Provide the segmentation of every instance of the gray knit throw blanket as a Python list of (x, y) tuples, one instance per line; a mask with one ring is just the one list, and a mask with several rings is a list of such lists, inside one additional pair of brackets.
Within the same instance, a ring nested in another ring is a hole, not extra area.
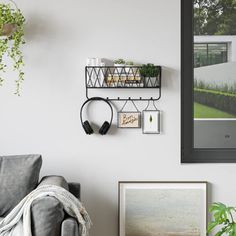
[(68, 191), (61, 187), (53, 185), (42, 185), (37, 188), (29, 194), (0, 222), (0, 236), (17, 236), (21, 235), (28, 236), (32, 236), (31, 227), (31, 206), (33, 201), (40, 198), (47, 196), (51, 196), (56, 198), (63, 206), (65, 211), (71, 216), (75, 218), (81, 226), (80, 228), (82, 236), (88, 236), (88, 231), (92, 224), (89, 216), (87, 212), (79, 200), (73, 195)]

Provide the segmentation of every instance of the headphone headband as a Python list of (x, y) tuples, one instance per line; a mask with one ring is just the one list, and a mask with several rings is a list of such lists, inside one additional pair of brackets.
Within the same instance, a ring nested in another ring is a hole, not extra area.
[(83, 124), (83, 110), (86, 104), (90, 102), (97, 101), (102, 101), (106, 103), (110, 108), (111, 114), (110, 123), (109, 121), (109, 126), (111, 126), (113, 119), (113, 109), (109, 101), (108, 100), (101, 97), (92, 97), (90, 98), (89, 98), (85, 101), (81, 107), (80, 112), (80, 116), (81, 124)]

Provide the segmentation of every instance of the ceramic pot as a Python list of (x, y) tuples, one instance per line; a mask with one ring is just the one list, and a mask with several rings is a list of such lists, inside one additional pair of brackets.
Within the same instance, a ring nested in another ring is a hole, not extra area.
[(159, 85), (159, 79), (156, 77), (145, 77), (144, 79), (144, 83), (145, 87), (158, 87)]
[(0, 36), (5, 36), (9, 37), (15, 32), (17, 27), (16, 26), (15, 24), (9, 23), (8, 24), (4, 24), (2, 28), (2, 30)]

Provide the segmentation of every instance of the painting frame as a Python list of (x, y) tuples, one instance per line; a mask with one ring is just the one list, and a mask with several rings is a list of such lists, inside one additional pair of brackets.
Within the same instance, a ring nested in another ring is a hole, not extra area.
[[(137, 111), (127, 111), (129, 112), (123, 111), (119, 111), (121, 112), (117, 112), (117, 126), (118, 128), (127, 129), (140, 129), (141, 127), (141, 112)], [(122, 116), (124, 116), (125, 115), (130, 115), (128, 116), (132, 115), (135, 116), (136, 121), (136, 125), (126, 124), (128, 125), (123, 125), (121, 120)]]
[[(189, 189), (193, 188), (198, 189), (197, 186), (199, 186), (199, 190), (203, 190), (202, 194), (201, 198), (202, 197), (201, 201), (203, 202), (202, 210), (202, 214), (199, 218), (201, 221), (202, 227), (199, 226), (199, 234), (200, 236), (204, 235), (205, 236), (206, 235), (208, 219), (208, 182), (206, 181), (119, 181), (118, 184), (118, 235), (121, 236), (128, 236), (130, 235), (126, 234), (125, 224), (126, 222), (124, 209), (126, 209), (126, 199), (124, 202), (125, 187), (129, 186), (129, 187), (138, 189), (140, 189), (136, 187), (139, 186), (145, 189), (144, 187), (148, 185), (149, 187), (155, 185), (162, 185), (166, 187), (163, 189), (168, 189), (167, 186), (186, 186), (185, 190), (186, 189), (190, 188)], [(141, 233), (144, 234), (144, 232)], [(125, 207), (124, 205), (125, 202)]]
[[(161, 114), (160, 110), (143, 110), (142, 115), (142, 128), (143, 134), (160, 134), (161, 132), (161, 126), (160, 122), (161, 118)], [(147, 116), (151, 116), (150, 115), (155, 118), (154, 121), (155, 123), (151, 126), (148, 127), (150, 128), (147, 128), (148, 124), (147, 126), (148, 120), (149, 120)]]

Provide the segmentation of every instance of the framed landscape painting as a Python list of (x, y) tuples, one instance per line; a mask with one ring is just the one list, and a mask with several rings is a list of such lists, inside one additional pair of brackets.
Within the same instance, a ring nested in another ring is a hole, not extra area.
[(207, 182), (119, 182), (119, 236), (206, 236), (207, 220)]

